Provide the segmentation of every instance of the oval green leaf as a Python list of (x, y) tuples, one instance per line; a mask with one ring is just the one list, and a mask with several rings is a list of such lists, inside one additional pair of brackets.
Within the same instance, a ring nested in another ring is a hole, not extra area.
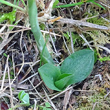
[(55, 85), (58, 89), (62, 90), (66, 88), (68, 83), (72, 76), (72, 74), (64, 74), (60, 75), (60, 76), (56, 82), (55, 81)]
[(59, 76), (61, 75), (60, 70), (60, 69), (52, 64), (48, 63), (45, 64), (38, 69), (38, 71), (40, 75), (47, 87), (53, 90), (62, 91), (56, 87), (55, 84), (54, 84), (58, 77)]
[[(61, 74), (65, 74), (66, 73), (70, 74), (71, 73), (72, 75), (66, 85), (67, 86), (71, 84), (74, 84), (80, 82), (86, 78), (88, 77), (88, 74), (89, 76), (93, 68), (94, 64), (94, 52), (92, 50), (88, 49), (83, 49), (85, 50), (81, 50), (76, 52), (72, 54), (64, 60), (64, 61), (61, 66)], [(64, 80), (63, 78), (62, 80)], [(60, 85), (60, 82), (59, 83)]]

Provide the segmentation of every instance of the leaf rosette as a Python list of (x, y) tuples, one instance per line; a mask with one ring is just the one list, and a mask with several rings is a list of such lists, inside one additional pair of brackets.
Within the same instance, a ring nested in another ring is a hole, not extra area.
[(47, 63), (42, 66), (38, 69), (38, 73), (39, 72), (41, 77), (46, 85), (48, 87), (53, 90), (60, 91), (64, 90), (66, 87), (72, 84), (74, 84), (82, 81), (87, 78), (90, 74), (93, 68), (94, 64), (94, 52), (92, 50), (88, 49), (83, 49), (85, 50), (81, 50), (76, 52), (72, 54), (64, 60), (64, 61), (60, 67), (54, 66), (53, 64)]

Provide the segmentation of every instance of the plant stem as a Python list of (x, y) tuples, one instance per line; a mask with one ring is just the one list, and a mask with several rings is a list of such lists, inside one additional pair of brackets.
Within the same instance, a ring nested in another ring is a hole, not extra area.
[(31, 104), (28, 104), (28, 105), (24, 103), (19, 103), (21, 104), (16, 105), (12, 108), (7, 109), (10, 110), (14, 110), (19, 107), (24, 106), (29, 106)]
[(12, 7), (15, 8), (16, 8), (24, 12), (25, 12), (25, 9), (22, 8), (9, 2), (8, 1), (0, 0), (1, 3)]
[(78, 5), (81, 5), (85, 3), (82, 2), (77, 2), (79, 3), (69, 4), (56, 6), (53, 8), (63, 8), (70, 7)]
[(42, 56), (41, 55), (43, 63), (53, 63), (53, 60), (47, 49), (47, 46), (46, 48), (45, 43), (41, 32), (40, 29), (37, 16), (37, 12), (36, 1), (34, 0), (28, 0), (28, 11), (31, 28), (32, 33), (33, 32), (35, 39), (37, 45)]

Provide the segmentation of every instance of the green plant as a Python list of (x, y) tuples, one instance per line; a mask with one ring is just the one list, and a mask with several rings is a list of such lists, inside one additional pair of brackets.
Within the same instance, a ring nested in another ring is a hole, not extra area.
[(20, 103), (26, 105), (24, 106), (29, 106), (30, 105), (29, 100), (29, 94), (27, 93), (24, 92), (26, 91), (20, 91), (18, 95), (19, 100), (23, 103)]
[(95, 2), (97, 0), (82, 0), (81, 2), (73, 3), (75, 4), (70, 4), (55, 6), (59, 3), (58, 0), (56, 0), (54, 6), (53, 4), (53, 8), (63, 8), (68, 7), (81, 5), (85, 3), (89, 3), (90, 2), (104, 9), (105, 11), (105, 8), (101, 5)]
[(61, 66), (58, 67), (53, 65), (53, 64), (48, 63), (42, 66), (38, 69), (38, 73), (39, 72), (41, 77), (46, 85), (48, 87), (53, 90), (59, 91), (63, 90), (68, 86), (72, 84), (74, 84), (80, 82), (86, 78), (91, 72), (93, 68), (94, 62), (94, 52), (92, 50), (88, 49), (83, 49), (85, 50), (81, 50), (76, 52), (72, 54), (64, 60), (64, 61)]
[[(72, 31), (71, 34), (73, 40), (73, 44), (77, 43), (75, 42), (80, 42), (81, 45), (83, 42), (82, 38), (77, 34), (74, 34)], [(63, 34), (70, 43), (70, 37), (69, 32), (65, 32), (67, 33), (63, 33)]]
[(11, 25), (15, 20), (15, 18), (16, 10), (14, 10), (11, 12), (3, 14), (0, 18), (0, 23), (1, 23), (5, 20), (9, 20), (10, 23), (11, 21)]
[[(26, 10), (16, 5), (4, 0), (0, 0), (1, 3), (7, 5), (11, 7), (16, 8), (24, 12), (26, 11)], [(23, 0), (21, 0), (23, 3), (24, 4)], [(14, 0), (14, 1), (15, 1), (16, 0)]]
[(67, 41), (70, 37), (69, 36), (69, 32), (67, 32), (65, 33), (62, 34), (66, 37)]
[(53, 3), (53, 7), (54, 9), (59, 2), (59, 0), (55, 0), (54, 5)]
[(99, 61), (103, 62), (104, 61), (110, 61), (110, 56), (107, 57), (99, 58)]
[(37, 16), (37, 12), (36, 1), (34, 0), (28, 0), (28, 11), (30, 23), (32, 32), (33, 32), (35, 39), (37, 45), (41, 54), (41, 58), (43, 63), (48, 63), (46, 62), (50, 63), (53, 63), (53, 60), (47, 49), (46, 44), (44, 41), (42, 34), (40, 30), (40, 29)]
[[(99, 16), (93, 18), (87, 19), (87, 23), (88, 22), (95, 24), (102, 25), (105, 26), (103, 25), (108, 26), (110, 25), (110, 23), (102, 18), (97, 17)], [(91, 17), (95, 15), (90, 15), (92, 16), (88, 16)]]
[(39, 110), (53, 110), (49, 108), (52, 107), (50, 105), (47, 101), (45, 104), (45, 106), (38, 106), (39, 108)]
[(29, 94), (27, 93), (24, 92), (26, 91), (20, 91), (18, 95), (18, 97), (21, 102), (19, 105), (16, 105), (12, 108), (11, 108), (7, 110), (12, 110), (22, 106), (29, 106), (30, 105), (29, 98)]
[[(16, 17), (16, 9), (18, 9), (25, 13), (26, 11), (26, 10), (18, 6), (19, 2), (19, 0), (14, 0), (14, 3), (11, 3), (7, 1), (1, 0), (0, 1), (1, 3), (7, 5), (11, 7), (13, 7), (13, 8), (12, 12), (7, 13), (3, 13), (3, 15), (0, 15), (0, 23), (5, 22), (3, 21), (7, 20), (9, 24), (13, 24), (14, 20), (15, 22), (14, 24), (15, 26), (18, 22), (19, 21), (15, 21)], [(21, 0), (24, 6), (27, 8), (23, 0)], [(8, 28), (10, 29), (11, 30), (15, 27), (12, 26)]]
[[(42, 34), (40, 30), (40, 29), (37, 16), (37, 12), (36, 1), (34, 0), (28, 0), (28, 10), (27, 7), (24, 2), (25, 1), (21, 0), (24, 5), (25, 6), (27, 10), (26, 10), (16, 5), (6, 1), (2, 0), (0, 2), (3, 4), (10, 6), (14, 8), (16, 8), (26, 13), (26, 11), (28, 11), (29, 18), (32, 32), (33, 32), (35, 39), (37, 45), (41, 54), (40, 55), (43, 63), (48, 63), (46, 62), (53, 63), (53, 60), (47, 49), (46, 44), (44, 41)], [(0, 20), (3, 21), (5, 19), (11, 19), (9, 15), (6, 14), (4, 18), (4, 15), (3, 18)], [(19, 0), (18, 1), (19, 3)]]

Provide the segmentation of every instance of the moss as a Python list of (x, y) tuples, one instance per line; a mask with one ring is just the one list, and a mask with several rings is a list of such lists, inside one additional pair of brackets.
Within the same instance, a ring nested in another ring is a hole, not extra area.
[(102, 18), (97, 17), (91, 18), (86, 21), (94, 24), (103, 25), (107, 26), (110, 25), (110, 23), (106, 21)]
[(14, 11), (8, 13), (4, 13), (0, 18), (0, 23), (4, 22), (5, 20), (9, 20), (10, 23), (11, 21), (11, 25), (15, 20), (16, 10), (12, 10)]

